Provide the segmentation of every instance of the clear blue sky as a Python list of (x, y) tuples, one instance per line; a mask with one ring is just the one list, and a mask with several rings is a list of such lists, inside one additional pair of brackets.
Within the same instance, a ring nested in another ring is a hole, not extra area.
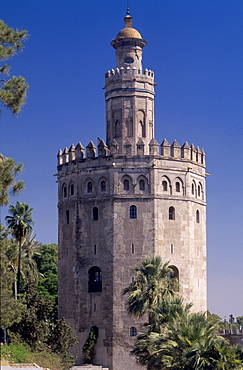
[[(243, 0), (129, 0), (134, 25), (149, 43), (144, 49), (143, 67), (153, 70), (157, 81), (155, 108), (156, 139), (161, 143), (164, 138), (172, 142), (175, 138), (182, 145), (186, 140), (205, 149), (207, 157), (207, 171), (211, 175), (207, 177), (208, 283), (208, 309), (222, 317), (232, 314), (236, 316), (243, 315), (243, 212), (242, 189), (243, 180), (242, 59), (242, 29)], [(1, 119), (1, 152), (24, 164), (25, 169), (21, 179), (25, 180), (26, 190), (16, 199), (12, 199), (10, 203), (15, 204), (17, 199), (29, 203), (34, 209), (35, 231), (39, 242), (46, 243), (57, 242), (57, 185), (53, 176), (56, 172), (56, 157), (58, 150), (81, 142), (85, 147), (91, 139), (96, 143), (97, 137), (105, 138), (104, 73), (115, 66), (115, 54), (110, 42), (122, 28), (126, 7), (126, 0), (94, 0), (90, 1), (66, 0), (1, 0), (1, 18), (11, 27), (28, 29), (30, 36), (23, 53), (10, 60), (13, 74), (25, 76), (30, 86), (27, 103), (18, 118), (12, 117), (10, 112), (3, 109)], [(2, 213), (3, 220), (6, 214), (6, 208)]]

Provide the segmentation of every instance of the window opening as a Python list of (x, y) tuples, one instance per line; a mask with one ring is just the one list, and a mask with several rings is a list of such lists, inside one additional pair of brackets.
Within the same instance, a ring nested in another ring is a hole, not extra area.
[(96, 220), (98, 220), (98, 209), (99, 208), (95, 207), (93, 209), (93, 218), (94, 222)]
[(199, 223), (200, 223), (200, 214), (198, 209), (196, 212), (196, 222)]
[(124, 184), (123, 182), (124, 186), (124, 190), (128, 191), (129, 189), (129, 181), (128, 180), (124, 180)]
[(180, 192), (180, 183), (178, 182), (176, 182), (176, 192)]
[(191, 190), (193, 196), (195, 191), (194, 188), (194, 184), (192, 182), (192, 189)]
[(102, 180), (104, 181), (101, 181), (101, 192), (107, 191), (106, 190), (106, 181)]
[(137, 207), (135, 205), (131, 205), (133, 206), (130, 206), (130, 219), (137, 219)]
[(135, 250), (134, 245), (132, 242), (131, 249), (132, 254), (134, 254)]
[(70, 220), (69, 215), (69, 210), (67, 210), (66, 213), (66, 222), (68, 225)]
[(94, 303), (94, 312), (96, 312), (96, 303)]
[(201, 195), (201, 189), (199, 184), (198, 186), (198, 197), (202, 196)]
[(121, 137), (121, 126), (119, 120), (116, 120), (115, 123), (115, 136), (116, 138)]
[(173, 244), (171, 244), (170, 249), (170, 253), (173, 254), (174, 254), (174, 248)]
[(177, 267), (175, 266), (170, 266), (168, 267), (172, 270), (168, 273), (168, 280), (173, 279), (171, 278), (176, 278), (178, 281), (179, 283), (179, 271)]
[(90, 268), (88, 274), (89, 274), (88, 291), (89, 292), (102, 292), (102, 273), (100, 268), (96, 266)]
[(93, 189), (93, 185), (91, 181), (89, 181), (87, 185), (87, 191), (88, 193), (92, 193)]
[(175, 208), (171, 206), (170, 208), (169, 206), (169, 220), (175, 220)]
[(94, 245), (94, 252), (95, 256), (97, 252), (97, 248), (95, 243)]
[(137, 329), (135, 327), (131, 327), (130, 330), (130, 336), (137, 336)]
[(74, 186), (72, 183), (71, 186), (70, 191), (72, 197), (74, 194)]
[(167, 191), (167, 181), (162, 181), (162, 185), (163, 191)]
[(144, 180), (140, 180), (139, 183), (139, 190), (144, 191), (145, 189), (145, 181)]
[(67, 197), (67, 190), (66, 185), (63, 189), (63, 193), (64, 197)]

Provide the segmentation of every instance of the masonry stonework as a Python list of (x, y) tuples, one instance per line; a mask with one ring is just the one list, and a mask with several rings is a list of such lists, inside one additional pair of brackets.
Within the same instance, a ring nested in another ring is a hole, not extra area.
[(106, 142), (98, 140), (97, 148), (92, 141), (84, 148), (81, 143), (59, 151), (58, 156), (59, 290), (59, 317), (64, 316), (78, 337), (79, 343), (75, 350), (78, 365), (82, 363), (82, 347), (88, 336), (91, 326), (96, 325), (99, 329), (99, 337), (96, 345), (95, 364), (107, 366), (110, 370), (141, 369), (130, 354), (137, 333), (141, 332), (140, 322), (128, 316), (125, 307), (125, 298), (121, 294), (122, 290), (129, 285), (135, 276), (133, 268), (145, 258), (160, 255), (164, 262), (169, 261), (180, 283), (180, 292), (186, 302), (193, 302), (193, 311), (206, 311), (206, 200), (205, 177), (205, 152), (198, 147), (186, 143), (181, 146), (175, 141), (171, 144), (165, 139), (160, 146), (154, 137), (154, 73), (148, 70), (142, 71), (142, 48), (147, 44), (138, 31), (132, 28), (130, 14), (125, 19), (125, 27), (110, 44), (116, 49), (117, 68), (107, 72), (105, 77), (106, 121), (107, 135)]

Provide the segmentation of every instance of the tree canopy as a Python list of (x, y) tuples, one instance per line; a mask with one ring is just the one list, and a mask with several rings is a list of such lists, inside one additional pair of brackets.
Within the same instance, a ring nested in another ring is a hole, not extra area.
[[(0, 98), (2, 105), (11, 110), (12, 114), (17, 114), (25, 103), (25, 99), (27, 90), (29, 86), (26, 81), (22, 76), (15, 76), (9, 77), (10, 73), (10, 68), (8, 64), (2, 64), (0, 67), (0, 72), (1, 76), (0, 83)], [(0, 61), (5, 61), (19, 52), (23, 49), (24, 43), (28, 36), (27, 30), (17, 30), (8, 27), (3, 20), (0, 20)]]
[(20, 173), (21, 173), (23, 169), (23, 163), (17, 164), (12, 158), (8, 158), (1, 154), (0, 155), (0, 206), (7, 205), (9, 204), (9, 195), (18, 195), (24, 187), (24, 183), (21, 179), (20, 181), (15, 181), (16, 176)]
[(185, 304), (179, 294), (178, 287), (175, 283), (175, 278), (171, 280), (168, 273), (170, 269), (167, 263), (162, 264), (160, 257), (154, 257), (150, 259), (146, 258), (139, 266), (135, 268), (137, 275), (135, 279), (127, 288), (123, 290), (123, 294), (128, 294), (127, 305), (127, 311), (129, 315), (139, 318), (144, 317), (149, 318), (149, 322), (144, 322), (141, 329), (142, 334), (138, 335), (131, 354), (135, 356), (138, 363), (150, 370), (220, 370), (243, 369), (243, 351), (242, 347), (229, 345), (227, 341), (217, 333), (219, 326), (219, 316), (209, 314), (191, 312), (192, 303)]

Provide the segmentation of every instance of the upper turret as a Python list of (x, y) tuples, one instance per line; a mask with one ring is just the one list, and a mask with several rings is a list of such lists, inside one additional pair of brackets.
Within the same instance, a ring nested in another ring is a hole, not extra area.
[(114, 40), (112, 40), (111, 44), (116, 50), (116, 55), (117, 69), (122, 67), (126, 68), (128, 66), (137, 68), (138, 70), (142, 70), (142, 48), (148, 43), (143, 39), (141, 35), (136, 29), (132, 28), (132, 18), (129, 13), (124, 17), (125, 27), (119, 32)]

